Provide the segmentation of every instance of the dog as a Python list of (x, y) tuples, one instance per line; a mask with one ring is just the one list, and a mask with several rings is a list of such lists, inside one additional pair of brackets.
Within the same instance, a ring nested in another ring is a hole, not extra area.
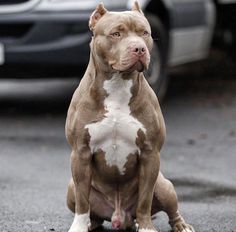
[(193, 227), (187, 224), (179, 212), (176, 193), (171, 182), (165, 178), (160, 171), (160, 151), (164, 142), (166, 131), (164, 121), (157, 97), (145, 79), (142, 72), (148, 68), (153, 41), (151, 35), (151, 28), (138, 3), (135, 2), (131, 11), (117, 12), (110, 12), (100, 3), (90, 17), (89, 26), (93, 34), (90, 46), (90, 59), (86, 72), (72, 98), (68, 111), (66, 123), (66, 136), (72, 150), (71, 159), (71, 166), (72, 178), (68, 186), (67, 203), (70, 210), (75, 213), (74, 220), (68, 232), (87, 232), (96, 228), (102, 224), (104, 220), (111, 221), (112, 228), (119, 229), (137, 228), (138, 232), (157, 232), (153, 225), (151, 216), (160, 211), (165, 211), (169, 218), (169, 222), (174, 232), (194, 232)]

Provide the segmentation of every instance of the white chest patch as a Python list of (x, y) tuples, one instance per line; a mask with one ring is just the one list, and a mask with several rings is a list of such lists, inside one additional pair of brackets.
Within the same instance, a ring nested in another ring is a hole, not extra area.
[(125, 80), (121, 78), (117, 73), (109, 80), (105, 80), (103, 87), (106, 91), (108, 95), (104, 101), (105, 110), (107, 111), (103, 120), (98, 122), (89, 124), (84, 127), (88, 129), (90, 136), (90, 148), (93, 153), (100, 149), (105, 153), (105, 158), (107, 165), (111, 166), (116, 165), (122, 175), (125, 171), (125, 165), (129, 154), (141, 153), (136, 143), (137, 133), (140, 128), (145, 134), (146, 130), (142, 124), (142, 123), (132, 116), (130, 110), (129, 103), (132, 96), (131, 92), (131, 88), (133, 84), (132, 80)]

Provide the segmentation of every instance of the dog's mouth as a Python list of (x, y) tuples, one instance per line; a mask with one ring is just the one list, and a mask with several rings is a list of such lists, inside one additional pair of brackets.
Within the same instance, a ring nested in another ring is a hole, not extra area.
[(143, 63), (139, 60), (135, 63), (135, 64), (130, 67), (130, 69), (134, 71), (135, 70), (137, 70), (139, 72), (143, 72), (145, 69), (145, 67)]
[(130, 65), (123, 66), (119, 66), (113, 65), (112, 66), (113, 69), (120, 72), (131, 72), (135, 71), (135, 70), (139, 72), (143, 72), (146, 68), (147, 70), (147, 65), (142, 62), (141, 60), (138, 60), (136, 61)]

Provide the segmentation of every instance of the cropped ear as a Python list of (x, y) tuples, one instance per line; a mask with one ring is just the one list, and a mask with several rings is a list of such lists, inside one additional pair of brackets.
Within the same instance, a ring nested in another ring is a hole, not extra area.
[(135, 1), (132, 8), (132, 11), (137, 11), (142, 14), (143, 14), (143, 11), (142, 11), (140, 6), (138, 2), (139, 1)]
[(100, 19), (107, 11), (104, 6), (103, 3), (100, 3), (96, 8), (94, 12), (91, 14), (89, 22), (89, 27), (91, 31), (93, 31), (95, 26)]

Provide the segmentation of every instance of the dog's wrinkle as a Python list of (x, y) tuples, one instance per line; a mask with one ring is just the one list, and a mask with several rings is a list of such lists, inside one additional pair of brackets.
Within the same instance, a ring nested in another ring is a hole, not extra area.
[(221, 184), (223, 185), (202, 180), (181, 178), (182, 179), (173, 178), (175, 179), (171, 179), (171, 180), (177, 188), (182, 189), (182, 194), (179, 190), (178, 198), (179, 196), (180, 201), (185, 200), (183, 201), (196, 202), (208, 202), (215, 201), (215, 198), (228, 197), (235, 197), (236, 195), (236, 188), (225, 185)]
[(134, 55), (123, 57), (121, 58), (119, 62), (114, 63), (110, 62), (109, 63), (112, 67), (114, 69), (118, 71), (130, 71), (128, 70), (134, 71), (132, 70), (137, 68), (135, 67), (140, 61), (140, 63), (142, 66), (142, 68), (139, 68), (138, 71), (142, 71), (147, 68), (150, 61), (150, 57), (149, 56), (145, 56), (145, 59), (142, 57)]
[(139, 56), (131, 56), (123, 58), (122, 57), (120, 64), (121, 62), (121, 65), (125, 66), (129, 66), (129, 65), (138, 61), (142, 61), (141, 60)]

